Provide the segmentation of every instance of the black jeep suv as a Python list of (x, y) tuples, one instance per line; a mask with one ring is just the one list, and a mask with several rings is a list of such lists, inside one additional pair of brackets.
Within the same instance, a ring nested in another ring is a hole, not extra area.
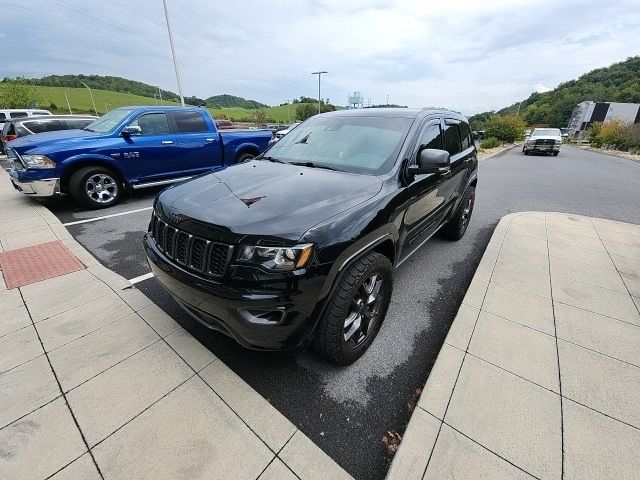
[(464, 235), (473, 209), (478, 166), (476, 151), (466, 119), (457, 113), (440, 109), (361, 109), (326, 113), (307, 120), (258, 158), (167, 188), (158, 195), (144, 245), (153, 272), (162, 285), (202, 324), (231, 336), (246, 347), (261, 349), (288, 349), (313, 343), (319, 353), (336, 364), (349, 364), (361, 356), (374, 339), (385, 316), (392, 293), (394, 270), (439, 230), (447, 239), (458, 240)]

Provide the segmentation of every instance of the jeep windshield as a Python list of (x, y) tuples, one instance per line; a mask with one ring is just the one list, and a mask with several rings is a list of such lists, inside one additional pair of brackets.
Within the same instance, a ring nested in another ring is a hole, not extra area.
[(277, 142), (266, 154), (274, 160), (312, 167), (327, 168), (354, 173), (382, 174), (388, 171), (393, 165), (413, 119), (389, 117), (337, 116), (327, 116), (312, 118), (297, 127)]
[(104, 133), (111, 132), (124, 118), (130, 114), (132, 110), (128, 109), (116, 109), (107, 113), (94, 121), (83, 129), (91, 132)]

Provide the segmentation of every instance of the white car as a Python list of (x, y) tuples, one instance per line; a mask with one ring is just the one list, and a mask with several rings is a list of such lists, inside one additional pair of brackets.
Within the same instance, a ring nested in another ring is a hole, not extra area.
[(543, 152), (552, 153), (555, 157), (559, 154), (562, 143), (562, 137), (561, 130), (557, 128), (536, 128), (524, 142), (523, 149), (524, 154), (527, 155), (531, 152)]
[(296, 127), (302, 123), (303, 122), (295, 122), (286, 129), (282, 130), (276, 132), (272, 139), (269, 142), (269, 147), (276, 143), (279, 140)]

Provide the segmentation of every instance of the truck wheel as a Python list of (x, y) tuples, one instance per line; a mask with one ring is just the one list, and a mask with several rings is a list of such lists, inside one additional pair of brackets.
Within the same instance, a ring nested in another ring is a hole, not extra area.
[(247, 152), (243, 152), (245, 153), (240, 153), (236, 158), (234, 163), (241, 163), (249, 160), (255, 158), (254, 154)]
[(444, 237), (450, 240), (459, 240), (464, 236), (472, 214), (475, 201), (475, 188), (471, 186), (467, 188), (457, 209), (452, 218), (444, 225), (441, 231)]
[(529, 152), (525, 149), (524, 148), (523, 152), (525, 155), (529, 155)]
[(558, 156), (559, 152), (553, 152), (553, 156), (556, 157), (554, 156)]
[(369, 252), (351, 264), (339, 279), (337, 286), (331, 296), (319, 322), (313, 348), (326, 359), (338, 365), (348, 365), (361, 357), (371, 344), (376, 336), (385, 317), (391, 298), (393, 282), (392, 264), (386, 256), (376, 252)]
[(75, 201), (81, 205), (90, 209), (97, 209), (106, 208), (117, 204), (121, 199), (124, 187), (118, 175), (110, 169), (99, 166), (91, 166), (80, 169), (73, 173), (69, 181), (69, 190)]

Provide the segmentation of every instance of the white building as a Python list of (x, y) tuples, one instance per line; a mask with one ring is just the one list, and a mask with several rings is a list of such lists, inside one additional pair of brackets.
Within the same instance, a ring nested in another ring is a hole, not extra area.
[(625, 122), (640, 123), (640, 104), (628, 103), (584, 101), (578, 104), (573, 111), (568, 126), (568, 134), (573, 137), (584, 131), (594, 122), (602, 122), (616, 120)]

